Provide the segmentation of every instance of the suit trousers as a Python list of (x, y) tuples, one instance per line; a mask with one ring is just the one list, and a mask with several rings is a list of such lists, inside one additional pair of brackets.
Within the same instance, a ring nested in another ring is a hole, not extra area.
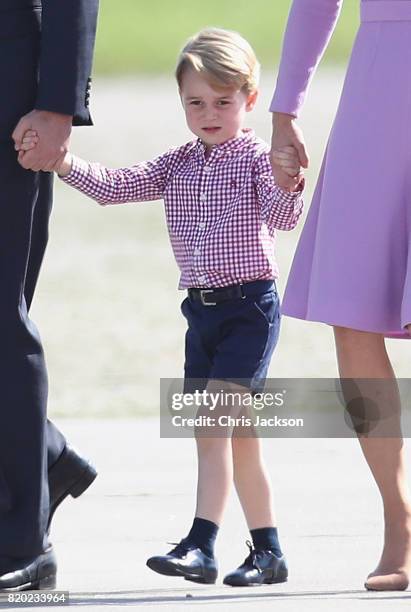
[(64, 437), (53, 424), (46, 421), (47, 389), (47, 373), (42, 346), (38, 331), (28, 315), (48, 239), (48, 223), (52, 205), (53, 185), (53, 174), (24, 170), (18, 163), (11, 135), (19, 119), (34, 107), (38, 75), (38, 60), (40, 48), (40, 13), (32, 8), (2, 12), (0, 30), (0, 81), (2, 92), (0, 99), (0, 344), (1, 348), (0, 371), (0, 572), (6, 568), (10, 559), (38, 555), (47, 544), (46, 529), (49, 507), (47, 468), (57, 460), (66, 445)]

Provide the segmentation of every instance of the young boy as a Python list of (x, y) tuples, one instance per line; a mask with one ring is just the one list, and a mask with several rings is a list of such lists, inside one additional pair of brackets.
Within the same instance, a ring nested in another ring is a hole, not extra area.
[[(188, 126), (197, 139), (165, 153), (152, 161), (140, 162), (129, 168), (109, 169), (99, 164), (86, 162), (68, 153), (58, 169), (58, 174), (67, 183), (104, 205), (109, 204), (164, 199), (168, 229), (175, 257), (181, 272), (179, 288), (188, 290), (181, 309), (187, 321), (185, 368), (185, 392), (192, 392), (196, 389), (236, 391), (240, 394), (262, 389), (279, 331), (280, 315), (275, 280), (278, 274), (274, 253), (275, 229), (294, 229), (301, 214), (303, 181), (294, 149), (286, 148), (278, 152), (280, 162), (294, 177), (294, 191), (288, 194), (276, 186), (272, 176), (267, 145), (243, 126), (246, 114), (254, 108), (258, 93), (259, 64), (251, 47), (239, 34), (219, 29), (206, 29), (190, 39), (179, 57), (176, 76)], [(197, 507), (193, 524), (187, 536), (168, 554), (149, 558), (147, 565), (160, 574), (179, 576), (196, 582), (214, 583), (217, 576), (214, 544), (233, 479), (251, 532), (250, 553), (242, 565), (225, 577), (224, 582), (235, 587), (287, 581), (288, 569), (280, 547), (273, 508), (271, 486), (262, 457), (258, 436), (236, 436), (235, 427), (227, 427), (219, 437), (196, 435), (198, 455)], [(36, 145), (36, 133), (27, 132), (22, 148), (26, 150)], [(239, 415), (242, 408), (238, 405), (230, 414)]]

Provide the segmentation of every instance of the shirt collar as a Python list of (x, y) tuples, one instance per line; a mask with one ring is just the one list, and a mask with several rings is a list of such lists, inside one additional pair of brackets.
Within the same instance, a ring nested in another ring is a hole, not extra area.
[[(221, 156), (224, 154), (231, 154), (232, 152), (240, 150), (256, 137), (253, 129), (247, 128), (243, 128), (240, 136), (232, 138), (220, 144), (214, 145), (212, 147), (208, 159)], [(195, 150), (197, 155), (203, 159), (205, 158), (206, 146), (199, 137), (195, 142)]]

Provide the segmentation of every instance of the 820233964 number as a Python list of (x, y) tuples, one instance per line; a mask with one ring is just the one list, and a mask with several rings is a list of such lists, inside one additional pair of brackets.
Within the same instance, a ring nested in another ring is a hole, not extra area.
[(25, 592), (4, 593), (2, 598), (0, 593), (0, 601), (6, 601), (13, 604), (30, 604), (53, 605), (59, 604), (64, 605), (69, 605), (69, 593), (65, 591), (23, 591)]

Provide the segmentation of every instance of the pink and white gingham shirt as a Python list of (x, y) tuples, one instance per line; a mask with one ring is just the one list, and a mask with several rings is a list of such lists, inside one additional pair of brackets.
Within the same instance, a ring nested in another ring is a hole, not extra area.
[(256, 136), (252, 130), (244, 130), (242, 136), (212, 147), (210, 154), (206, 158), (204, 145), (199, 139), (170, 150), (151, 161), (140, 162), (128, 168), (110, 169), (96, 163), (88, 163), (74, 156), (71, 173), (63, 180), (103, 205), (163, 199), (170, 238), (175, 257), (181, 272), (179, 288), (199, 287), (204, 288), (223, 287), (256, 280), (278, 278), (278, 270), (274, 250), (276, 229), (289, 230), (294, 229), (302, 212), (303, 203), (301, 192), (291, 193), (284, 192), (274, 182), (268, 156), (269, 146)]

